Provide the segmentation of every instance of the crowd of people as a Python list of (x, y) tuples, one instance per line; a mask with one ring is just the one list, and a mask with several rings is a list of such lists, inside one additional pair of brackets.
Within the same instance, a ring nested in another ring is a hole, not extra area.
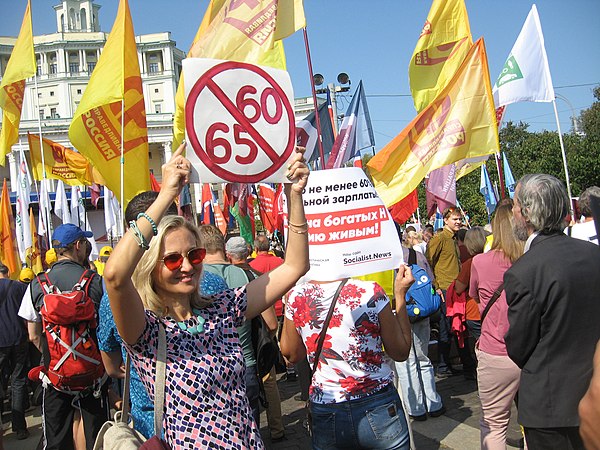
[[(491, 232), (479, 227), (464, 228), (460, 211), (451, 207), (443, 212), (444, 228), (410, 226), (402, 234), (404, 264), (392, 272), (353, 279), (312, 279), (298, 284), (309, 268), (308, 225), (302, 196), (309, 174), (300, 148), (288, 170), (285, 191), (288, 205), (286, 250), (283, 259), (273, 254), (268, 236), (258, 235), (251, 248), (241, 236), (226, 237), (212, 225), (196, 226), (177, 215), (174, 201), (188, 180), (191, 168), (181, 146), (164, 166), (160, 193), (140, 193), (128, 205), (125, 215), (128, 229), (115, 248), (103, 247), (98, 262), (90, 264), (90, 233), (67, 223), (53, 231), (49, 270), (37, 275), (24, 269), (20, 281), (10, 280), (6, 267), (0, 265), (0, 366), (8, 367), (12, 428), (19, 440), (29, 437), (25, 414), (30, 405), (29, 391), (40, 385), (43, 434), (40, 449), (92, 449), (101, 427), (122, 406), (120, 385), (129, 383), (132, 424), (145, 438), (165, 443), (173, 449), (213, 448), (264, 449), (260, 428), (260, 408), (266, 408), (270, 441), (286, 440), (275, 367), (287, 366), (285, 377), (304, 379), (300, 400), (306, 400), (313, 448), (410, 448), (409, 423), (441, 417), (447, 410), (435, 384), (445, 377), (460, 376), (477, 383), (481, 409), (481, 449), (506, 449), (508, 422), (515, 403), (528, 449), (584, 449), (598, 449), (600, 354), (594, 352), (599, 339), (600, 250), (589, 201), (598, 196), (598, 188), (589, 188), (580, 198), (580, 208), (587, 220), (566, 228), (570, 205), (563, 183), (550, 175), (527, 175), (518, 182), (514, 198), (501, 201), (491, 219)], [(412, 301), (413, 271), (424, 270), (416, 284), (431, 283), (431, 295), (441, 300), (438, 312), (422, 317), (408, 316), (407, 303)], [(257, 343), (256, 330), (263, 328), (270, 341), (279, 343), (282, 359), (270, 361)], [(437, 361), (430, 359), (429, 348), (432, 327), (437, 331)], [(154, 405), (164, 405), (157, 416)]]

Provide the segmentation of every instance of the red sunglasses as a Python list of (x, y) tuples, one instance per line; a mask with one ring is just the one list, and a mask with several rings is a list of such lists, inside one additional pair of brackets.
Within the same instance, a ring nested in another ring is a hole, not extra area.
[(171, 253), (164, 256), (161, 260), (169, 270), (174, 271), (180, 269), (183, 264), (184, 259), (186, 257), (191, 265), (196, 265), (201, 264), (204, 259), (206, 255), (206, 248), (196, 247), (188, 251), (186, 255), (183, 255), (179, 253)]

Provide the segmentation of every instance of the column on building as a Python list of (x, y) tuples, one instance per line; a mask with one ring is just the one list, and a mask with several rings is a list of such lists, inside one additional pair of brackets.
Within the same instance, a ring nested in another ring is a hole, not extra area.
[(163, 153), (164, 161), (165, 163), (169, 161), (171, 158), (172, 153), (172, 149), (171, 145), (172, 145), (170, 141), (163, 143)]

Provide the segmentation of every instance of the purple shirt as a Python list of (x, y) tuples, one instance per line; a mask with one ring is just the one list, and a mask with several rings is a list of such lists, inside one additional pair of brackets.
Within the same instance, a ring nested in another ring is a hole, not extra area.
[[(498, 250), (493, 250), (487, 253), (476, 255), (473, 259), (471, 271), (469, 294), (472, 298), (479, 300), (479, 309), (481, 314), (495, 291), (503, 281), (504, 272), (513, 264)], [(500, 296), (488, 312), (482, 325), (481, 336), (479, 340), (479, 349), (489, 354), (501, 356), (507, 356), (507, 352), (504, 337), (509, 328), (508, 313), (505, 291), (503, 290)]]

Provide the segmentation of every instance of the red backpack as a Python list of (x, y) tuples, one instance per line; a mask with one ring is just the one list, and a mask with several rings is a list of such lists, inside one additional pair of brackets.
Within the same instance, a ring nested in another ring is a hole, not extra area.
[(95, 273), (86, 270), (71, 291), (62, 292), (54, 285), (50, 281), (46, 274), (37, 278), (44, 293), (43, 304), (40, 312), (42, 319), (42, 324), (47, 339), (50, 359), (43, 370), (53, 386), (59, 390), (74, 391), (81, 391), (88, 388), (95, 387), (105, 372), (98, 347), (97, 339), (93, 333), (97, 327), (96, 312), (94, 303), (88, 294), (89, 287)]

